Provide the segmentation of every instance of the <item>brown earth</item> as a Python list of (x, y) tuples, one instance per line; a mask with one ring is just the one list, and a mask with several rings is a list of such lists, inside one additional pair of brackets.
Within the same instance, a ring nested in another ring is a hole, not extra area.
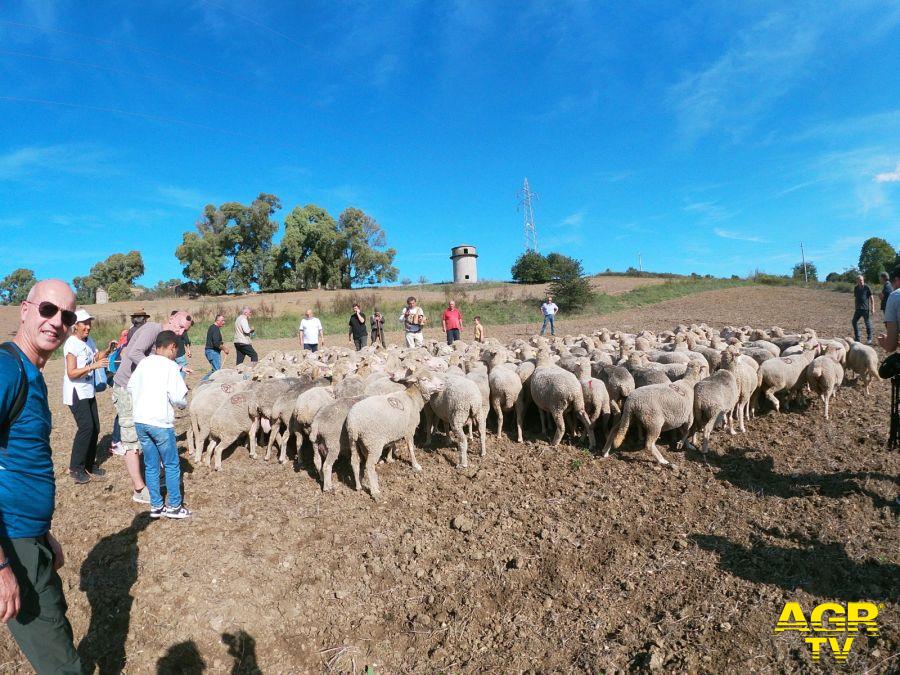
[[(62, 361), (54, 361), (46, 370), (54, 411), (53, 446), (59, 481), (54, 531), (67, 550), (63, 578), (75, 634), (88, 664), (100, 663), (102, 672), (276, 672), (418, 672), (618, 671), (651, 667), (680, 672), (897, 672), (900, 574), (897, 515), (898, 453), (884, 450), (890, 394), (887, 382), (877, 382), (868, 397), (856, 386), (843, 387), (826, 422), (818, 400), (801, 413), (764, 412), (735, 438), (716, 432), (710, 457), (662, 448), (678, 469), (661, 469), (631, 443), (604, 462), (577, 444), (552, 449), (533, 427), (522, 445), (490, 436), (487, 458), (472, 457), (468, 471), (455, 471), (455, 452), (440, 436), (437, 449), (419, 453), (424, 472), (414, 475), (405, 458), (379, 468), (384, 498), (378, 503), (348, 487), (348, 467), (339, 464), (336, 494), (322, 495), (305, 452), (299, 468), (250, 460), (244, 447), (233, 451), (218, 474), (183, 458), (186, 500), (196, 515), (189, 521), (147, 522), (145, 508), (131, 502), (124, 469), (117, 457), (106, 461), (112, 479), (75, 488), (65, 474), (74, 424), (59, 395)], [(847, 334), (849, 296), (820, 291), (742, 288), (707, 293), (578, 323), (560, 320), (561, 332), (598, 328), (669, 328), (680, 321), (813, 328), (826, 335)], [(824, 600), (880, 602), (880, 635), (856, 637), (847, 665), (838, 667), (829, 654), (815, 665), (800, 634), (772, 634), (784, 602), (797, 600), (806, 611)], [(0, 639), (0, 670), (28, 671), (21, 655), (4, 630)], [(105, 435), (113, 414), (108, 394), (99, 395)], [(496, 329), (504, 337), (534, 329), (533, 325)], [(257, 344), (261, 354), (290, 341)], [(202, 355), (196, 349), (192, 365), (203, 371)]]

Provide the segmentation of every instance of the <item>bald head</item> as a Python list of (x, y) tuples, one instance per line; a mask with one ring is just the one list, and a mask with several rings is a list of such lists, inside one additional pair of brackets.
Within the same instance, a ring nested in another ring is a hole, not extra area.
[[(57, 279), (39, 281), (30, 291), (25, 302), (22, 303), (20, 310), (20, 325), (15, 338), (16, 343), (29, 359), (38, 367), (42, 367), (53, 351), (59, 347), (68, 335), (68, 327), (64, 324), (60, 310), (74, 311), (76, 301), (74, 292), (66, 282)], [(57, 311), (48, 317), (41, 316), (40, 306), (43, 302), (57, 307)]]
[(193, 322), (192, 317), (185, 311), (178, 310), (172, 313), (167, 322), (163, 326), (163, 330), (170, 330), (179, 336), (184, 334), (184, 332), (190, 328)]

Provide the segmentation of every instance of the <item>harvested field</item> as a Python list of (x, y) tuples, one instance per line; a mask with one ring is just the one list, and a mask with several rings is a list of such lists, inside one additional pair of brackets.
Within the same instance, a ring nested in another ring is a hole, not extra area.
[[(187, 503), (196, 513), (190, 521), (149, 522), (145, 509), (131, 502), (124, 467), (118, 457), (107, 460), (110, 481), (75, 487), (66, 473), (74, 420), (60, 401), (61, 359), (45, 369), (54, 413), (53, 446), (58, 475), (58, 501), (54, 532), (64, 545), (68, 564), (61, 570), (76, 636), (86, 663), (106, 672), (359, 672), (486, 672), (609, 671), (650, 668), (682, 672), (897, 672), (899, 645), (900, 549), (898, 545), (898, 453), (884, 450), (891, 389), (879, 381), (868, 398), (852, 384), (841, 389), (825, 422), (819, 400), (800, 413), (763, 412), (737, 437), (715, 432), (710, 457), (664, 449), (677, 468), (658, 467), (632, 444), (605, 461), (566, 443), (554, 450), (530, 427), (524, 444), (489, 437), (487, 458), (471, 455), (468, 470), (455, 471), (456, 451), (440, 434), (436, 448), (418, 453), (424, 470), (414, 475), (406, 459), (378, 468), (384, 497), (378, 502), (350, 488), (349, 467), (339, 462), (335, 494), (322, 495), (307, 453), (296, 466), (250, 460), (242, 447), (227, 455), (219, 474), (182, 458)], [(661, 329), (692, 322), (815, 329), (825, 336), (848, 335), (853, 299), (848, 295), (798, 289), (739, 288), (706, 293), (589, 320), (559, 321), (557, 333), (638, 328)], [(825, 600), (881, 602), (879, 637), (857, 636), (846, 666), (837, 666), (828, 654), (815, 666), (800, 635), (772, 633), (785, 601), (798, 601), (806, 611)], [(0, 639), (0, 661), (6, 671), (27, 672), (29, 668), (5, 630)], [(534, 332), (536, 325), (489, 328), (489, 334), (504, 338)], [(114, 416), (108, 394), (99, 395), (104, 436)], [(256, 343), (260, 353), (297, 344), (283, 340)], [(193, 367), (205, 371), (202, 349), (194, 349)]]

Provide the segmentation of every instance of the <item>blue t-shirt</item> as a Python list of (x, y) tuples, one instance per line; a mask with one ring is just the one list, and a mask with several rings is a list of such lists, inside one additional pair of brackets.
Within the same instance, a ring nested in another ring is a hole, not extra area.
[[(52, 422), (47, 397), (47, 389), (42, 373), (18, 350), (29, 382), (28, 396), (19, 417), (8, 430), (0, 429), (0, 535), (10, 538), (39, 537), (49, 532), (55, 504), (55, 481), (50, 442)], [(20, 367), (8, 353), (0, 351), (0, 420), (6, 420), (20, 386)]]

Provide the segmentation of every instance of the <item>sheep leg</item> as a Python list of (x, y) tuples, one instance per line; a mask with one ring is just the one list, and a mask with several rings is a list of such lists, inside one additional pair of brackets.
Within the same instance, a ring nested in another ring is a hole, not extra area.
[(322, 469), (323, 491), (328, 492), (333, 491), (332, 478), (333, 466), (339, 455), (339, 442), (338, 445), (338, 449), (332, 450), (329, 451), (322, 465)]
[(829, 392), (822, 396), (824, 404), (825, 415), (825, 419), (828, 420), (829, 418), (829, 401), (831, 396), (831, 392)]
[(360, 476), (360, 462), (359, 439), (350, 438), (351, 458), (351, 465), (353, 473), (355, 486), (355, 491), (360, 491), (362, 488)]
[(595, 436), (592, 422), (583, 408), (582, 408), (575, 411), (575, 415), (578, 417), (582, 424), (588, 437), (589, 445), (590, 450), (594, 450), (596, 446)]
[(717, 419), (717, 417), (712, 417), (702, 428), (702, 445), (701, 449), (704, 454), (709, 453), (709, 441), (714, 426)]
[(770, 401), (773, 405), (777, 412), (780, 412), (780, 402), (774, 394), (772, 389), (766, 389), (764, 393), (765, 398)]
[[(279, 440), (280, 449), (279, 458), (279, 462), (282, 464), (286, 463), (287, 459), (287, 451), (288, 441), (291, 431), (289, 423), (285, 428), (285, 429)], [(302, 434), (299, 430), (297, 434), (301, 439), (301, 443), (297, 443), (297, 456), (299, 461), (301, 446), (302, 448)]]
[(481, 449), (480, 454), (481, 457), (486, 456), (487, 418), (487, 415), (482, 408), (478, 420), (478, 425)]
[(496, 416), (497, 420), (497, 435), (499, 438), (502, 434), (503, 422), (503, 410), (498, 400), (491, 400), (491, 406)]
[(554, 447), (558, 445), (562, 439), (565, 432), (565, 426), (564, 413), (561, 411), (553, 411), (552, 415), (556, 428), (551, 444)]
[(369, 490), (373, 498), (377, 498), (380, 493), (380, 491), (376, 469), (377, 462), (383, 450), (383, 446), (376, 452), (369, 452), (366, 458), (366, 475), (369, 486)]
[(259, 417), (254, 417), (253, 419), (248, 433), (249, 437), (249, 443), (250, 459), (258, 459), (256, 447), (256, 435), (259, 428)]
[(542, 436), (547, 436), (547, 427), (545, 419), (545, 411), (539, 408), (539, 414), (541, 425), (541, 432)]
[(425, 415), (426, 419), (425, 424), (426, 434), (425, 445), (430, 447), (432, 444), (433, 428), (435, 421), (435, 416), (429, 406), (425, 406)]
[(266, 453), (264, 459), (265, 461), (269, 461), (273, 445), (276, 439), (280, 434), (281, 421), (277, 419), (271, 427), (268, 440)]
[(725, 417), (729, 432), (730, 435), (736, 435), (737, 431), (736, 433), (734, 426), (733, 409), (730, 409), (725, 413)]
[(412, 467), (415, 472), (419, 472), (422, 471), (422, 467), (417, 461), (415, 454), (414, 440), (412, 434), (406, 438), (407, 447), (410, 454)]
[(663, 465), (668, 465), (669, 463), (659, 451), (656, 445), (656, 442), (661, 434), (662, 426), (661, 424), (652, 428), (646, 428), (646, 436), (645, 447), (658, 462)]
[[(315, 442), (313, 445), (313, 460), (314, 466), (321, 480), (323, 476), (323, 455), (327, 455), (327, 448), (320, 442)], [(298, 444), (298, 456), (299, 454), (299, 446)]]
[(524, 400), (521, 399), (517, 399), (515, 406), (517, 431), (517, 443), (523, 443), (523, 423), (525, 408)]
[[(208, 440), (207, 454), (204, 463), (208, 468), (211, 463), (211, 459), (213, 455), (216, 442), (214, 439), (210, 438)], [(202, 454), (202, 448), (201, 451)]]
[(217, 471), (221, 470), (222, 462), (222, 456), (224, 449), (228, 447), (233, 443), (237, 441), (239, 437), (235, 437), (231, 439), (222, 439), (216, 447), (215, 450), (215, 458), (214, 469)]
[(458, 469), (464, 469), (468, 467), (467, 453), (468, 439), (464, 432), (464, 430), (461, 425), (458, 427), (454, 427), (451, 432), (456, 436), (459, 453), (459, 462), (456, 467)]

